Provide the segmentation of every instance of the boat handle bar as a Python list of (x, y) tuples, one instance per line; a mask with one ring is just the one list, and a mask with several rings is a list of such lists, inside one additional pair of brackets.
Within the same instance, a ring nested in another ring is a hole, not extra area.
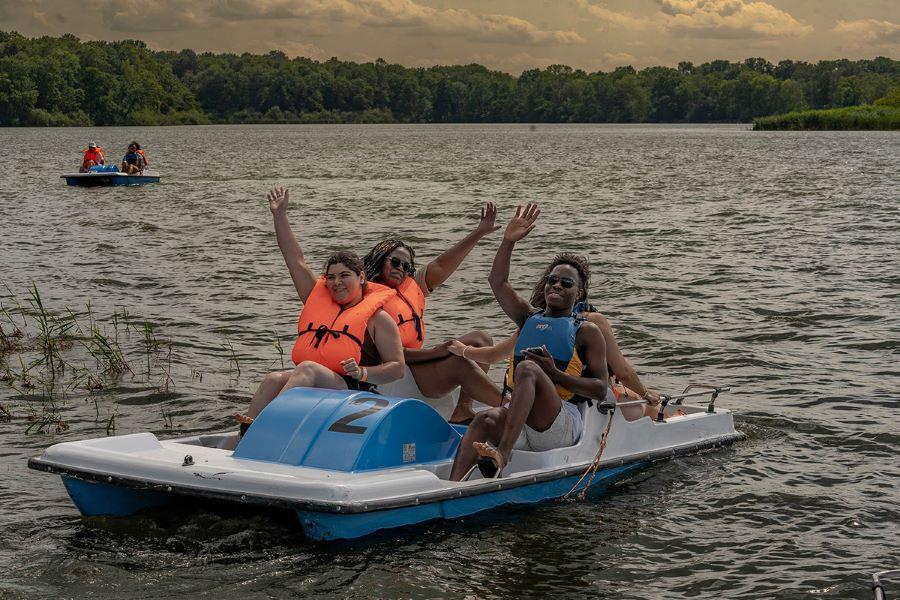
[[(689, 384), (680, 395), (668, 395), (660, 394), (660, 407), (657, 416), (657, 422), (664, 422), (665, 410), (670, 401), (674, 401), (674, 405), (681, 405), (685, 398), (710, 395), (710, 401), (706, 411), (709, 413), (715, 413), (714, 403), (720, 393), (724, 391), (730, 391), (732, 387), (725, 387), (703, 384)], [(688, 391), (694, 388), (704, 388), (694, 392)]]

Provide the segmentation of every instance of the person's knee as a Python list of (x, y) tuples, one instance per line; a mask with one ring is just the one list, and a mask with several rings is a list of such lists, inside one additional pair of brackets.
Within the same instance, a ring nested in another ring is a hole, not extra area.
[(473, 429), (489, 431), (495, 428), (500, 421), (501, 414), (499, 409), (489, 409), (477, 413), (474, 417), (469, 427)]
[(540, 367), (535, 362), (528, 360), (522, 360), (516, 367), (514, 373), (514, 380), (517, 384), (522, 381), (533, 380), (537, 378), (542, 371)]
[(469, 338), (468, 343), (469, 346), (478, 347), (487, 347), (493, 345), (493, 338), (486, 332), (478, 330), (469, 333), (467, 337)]

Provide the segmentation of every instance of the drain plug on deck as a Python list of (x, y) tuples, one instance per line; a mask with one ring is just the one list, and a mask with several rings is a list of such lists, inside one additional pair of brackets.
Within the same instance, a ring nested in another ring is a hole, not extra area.
[(184, 460), (182, 466), (190, 466), (194, 464), (193, 457), (190, 455), (185, 455)]

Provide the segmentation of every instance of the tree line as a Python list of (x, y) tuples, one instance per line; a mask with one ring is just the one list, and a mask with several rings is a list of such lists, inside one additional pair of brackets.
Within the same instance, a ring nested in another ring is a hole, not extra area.
[(630, 66), (592, 73), (562, 65), (524, 71), (518, 77), (478, 65), (409, 68), (380, 60), (368, 63), (288, 57), (277, 50), (264, 55), (153, 51), (140, 41), (81, 41), (75, 36), (29, 38), (0, 30), (0, 126), (207, 124), (211, 123), (398, 122), (422, 123), (537, 122), (633, 123), (638, 122), (748, 122), (759, 117), (809, 109), (836, 108), (872, 103), (900, 85), (900, 62), (883, 56), (868, 60), (834, 60), (811, 63), (784, 59), (776, 65), (760, 57), (738, 62), (716, 60), (697, 65), (683, 61), (675, 68), (658, 66), (637, 70)]

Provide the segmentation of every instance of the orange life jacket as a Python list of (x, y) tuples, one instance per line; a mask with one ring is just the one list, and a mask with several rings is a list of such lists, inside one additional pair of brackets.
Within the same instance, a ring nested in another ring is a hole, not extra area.
[(424, 294), (413, 276), (407, 276), (402, 284), (396, 289), (397, 295), (386, 302), (383, 308), (397, 323), (401, 337), (401, 343), (404, 348), (419, 349), (423, 347), (425, 332), (425, 327), (423, 315), (426, 302)]
[(89, 148), (84, 151), (83, 162), (83, 168), (88, 169), (91, 165), (91, 160), (96, 165), (101, 164), (104, 160), (102, 150), (99, 146), (93, 151)]
[(298, 336), (292, 351), (292, 360), (296, 364), (306, 361), (314, 361), (341, 375), (347, 375), (340, 363), (345, 359), (354, 358), (359, 364), (368, 321), (396, 293), (390, 287), (370, 282), (366, 284), (363, 299), (352, 307), (344, 309), (334, 301), (326, 286), (324, 276), (318, 280), (305, 303), (298, 321)]
[(136, 150), (136, 153), (140, 155), (143, 159), (144, 167), (148, 166), (150, 164), (149, 163), (143, 150), (139, 149), (140, 150)]

